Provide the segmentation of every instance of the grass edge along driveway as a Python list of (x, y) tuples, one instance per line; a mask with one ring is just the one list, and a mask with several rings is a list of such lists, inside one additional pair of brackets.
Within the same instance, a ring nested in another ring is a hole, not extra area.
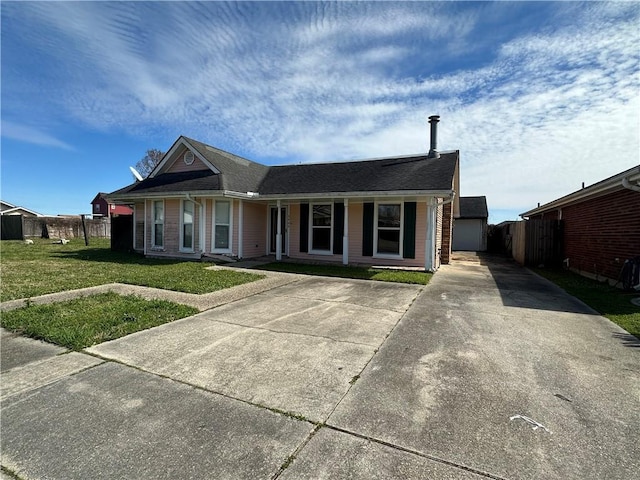
[(556, 284), (569, 294), (577, 298), (640, 340), (640, 308), (631, 303), (631, 298), (640, 297), (640, 293), (636, 292), (628, 293), (604, 283), (587, 278), (566, 270), (555, 269), (533, 268), (534, 272)]
[(80, 350), (96, 344), (122, 337), (132, 333), (150, 328), (198, 313), (196, 308), (163, 300), (148, 300), (132, 295), (121, 295), (111, 292), (101, 294), (86, 296), (71, 300), (42, 305), (30, 305), (3, 313), (0, 319), (0, 326), (18, 334), (52, 343), (74, 350)]
[(258, 280), (264, 276), (251, 273), (207, 269), (211, 264), (199, 262), (145, 258), (138, 254), (111, 252), (108, 239), (91, 239), (88, 247), (81, 239), (73, 239), (68, 245), (56, 244), (53, 240), (35, 239), (33, 244), (26, 244), (21, 241), (2, 241), (0, 245), (0, 262), (2, 281), (0, 296), (1, 301), (35, 297), (46, 294), (113, 283), (124, 283), (195, 294), (208, 293)]

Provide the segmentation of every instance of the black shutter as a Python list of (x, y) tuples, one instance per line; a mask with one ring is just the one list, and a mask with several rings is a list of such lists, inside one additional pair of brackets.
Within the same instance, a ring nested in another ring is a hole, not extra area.
[(363, 203), (363, 233), (362, 256), (373, 256), (374, 214), (374, 203)]
[(414, 259), (415, 257), (416, 220), (416, 202), (404, 202), (404, 218), (403, 241), (403, 258), (407, 258)]
[(333, 236), (333, 254), (342, 254), (343, 252), (344, 219), (344, 203), (334, 203)]
[(309, 219), (309, 204), (307, 203), (305, 204), (300, 204), (300, 252), (308, 252), (308, 241)]

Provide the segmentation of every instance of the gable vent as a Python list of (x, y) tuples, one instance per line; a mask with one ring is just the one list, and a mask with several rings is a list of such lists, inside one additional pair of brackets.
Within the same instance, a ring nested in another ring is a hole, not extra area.
[(184, 155), (183, 159), (185, 164), (188, 165), (194, 164), (193, 163), (195, 158), (193, 152), (189, 150), (187, 150)]

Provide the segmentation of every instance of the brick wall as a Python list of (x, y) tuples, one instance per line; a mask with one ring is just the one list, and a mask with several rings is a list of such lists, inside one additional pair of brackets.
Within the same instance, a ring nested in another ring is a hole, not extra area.
[(443, 264), (450, 264), (451, 252), (452, 229), (453, 219), (453, 202), (443, 205), (442, 228), (442, 239), (441, 262)]
[(564, 224), (564, 256), (569, 259), (569, 267), (599, 278), (606, 277), (616, 280), (625, 259), (640, 255), (640, 193), (625, 189), (603, 196), (562, 208), (562, 217)]

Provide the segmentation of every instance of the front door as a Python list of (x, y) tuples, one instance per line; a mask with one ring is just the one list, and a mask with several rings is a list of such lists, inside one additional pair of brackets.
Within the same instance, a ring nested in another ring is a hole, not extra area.
[[(278, 207), (270, 207), (270, 236), (269, 234), (270, 242), (270, 253), (275, 254), (276, 252), (277, 219)], [(281, 253), (286, 254), (287, 236), (286, 226), (287, 224), (287, 207), (281, 207), (281, 228), (282, 240)]]

